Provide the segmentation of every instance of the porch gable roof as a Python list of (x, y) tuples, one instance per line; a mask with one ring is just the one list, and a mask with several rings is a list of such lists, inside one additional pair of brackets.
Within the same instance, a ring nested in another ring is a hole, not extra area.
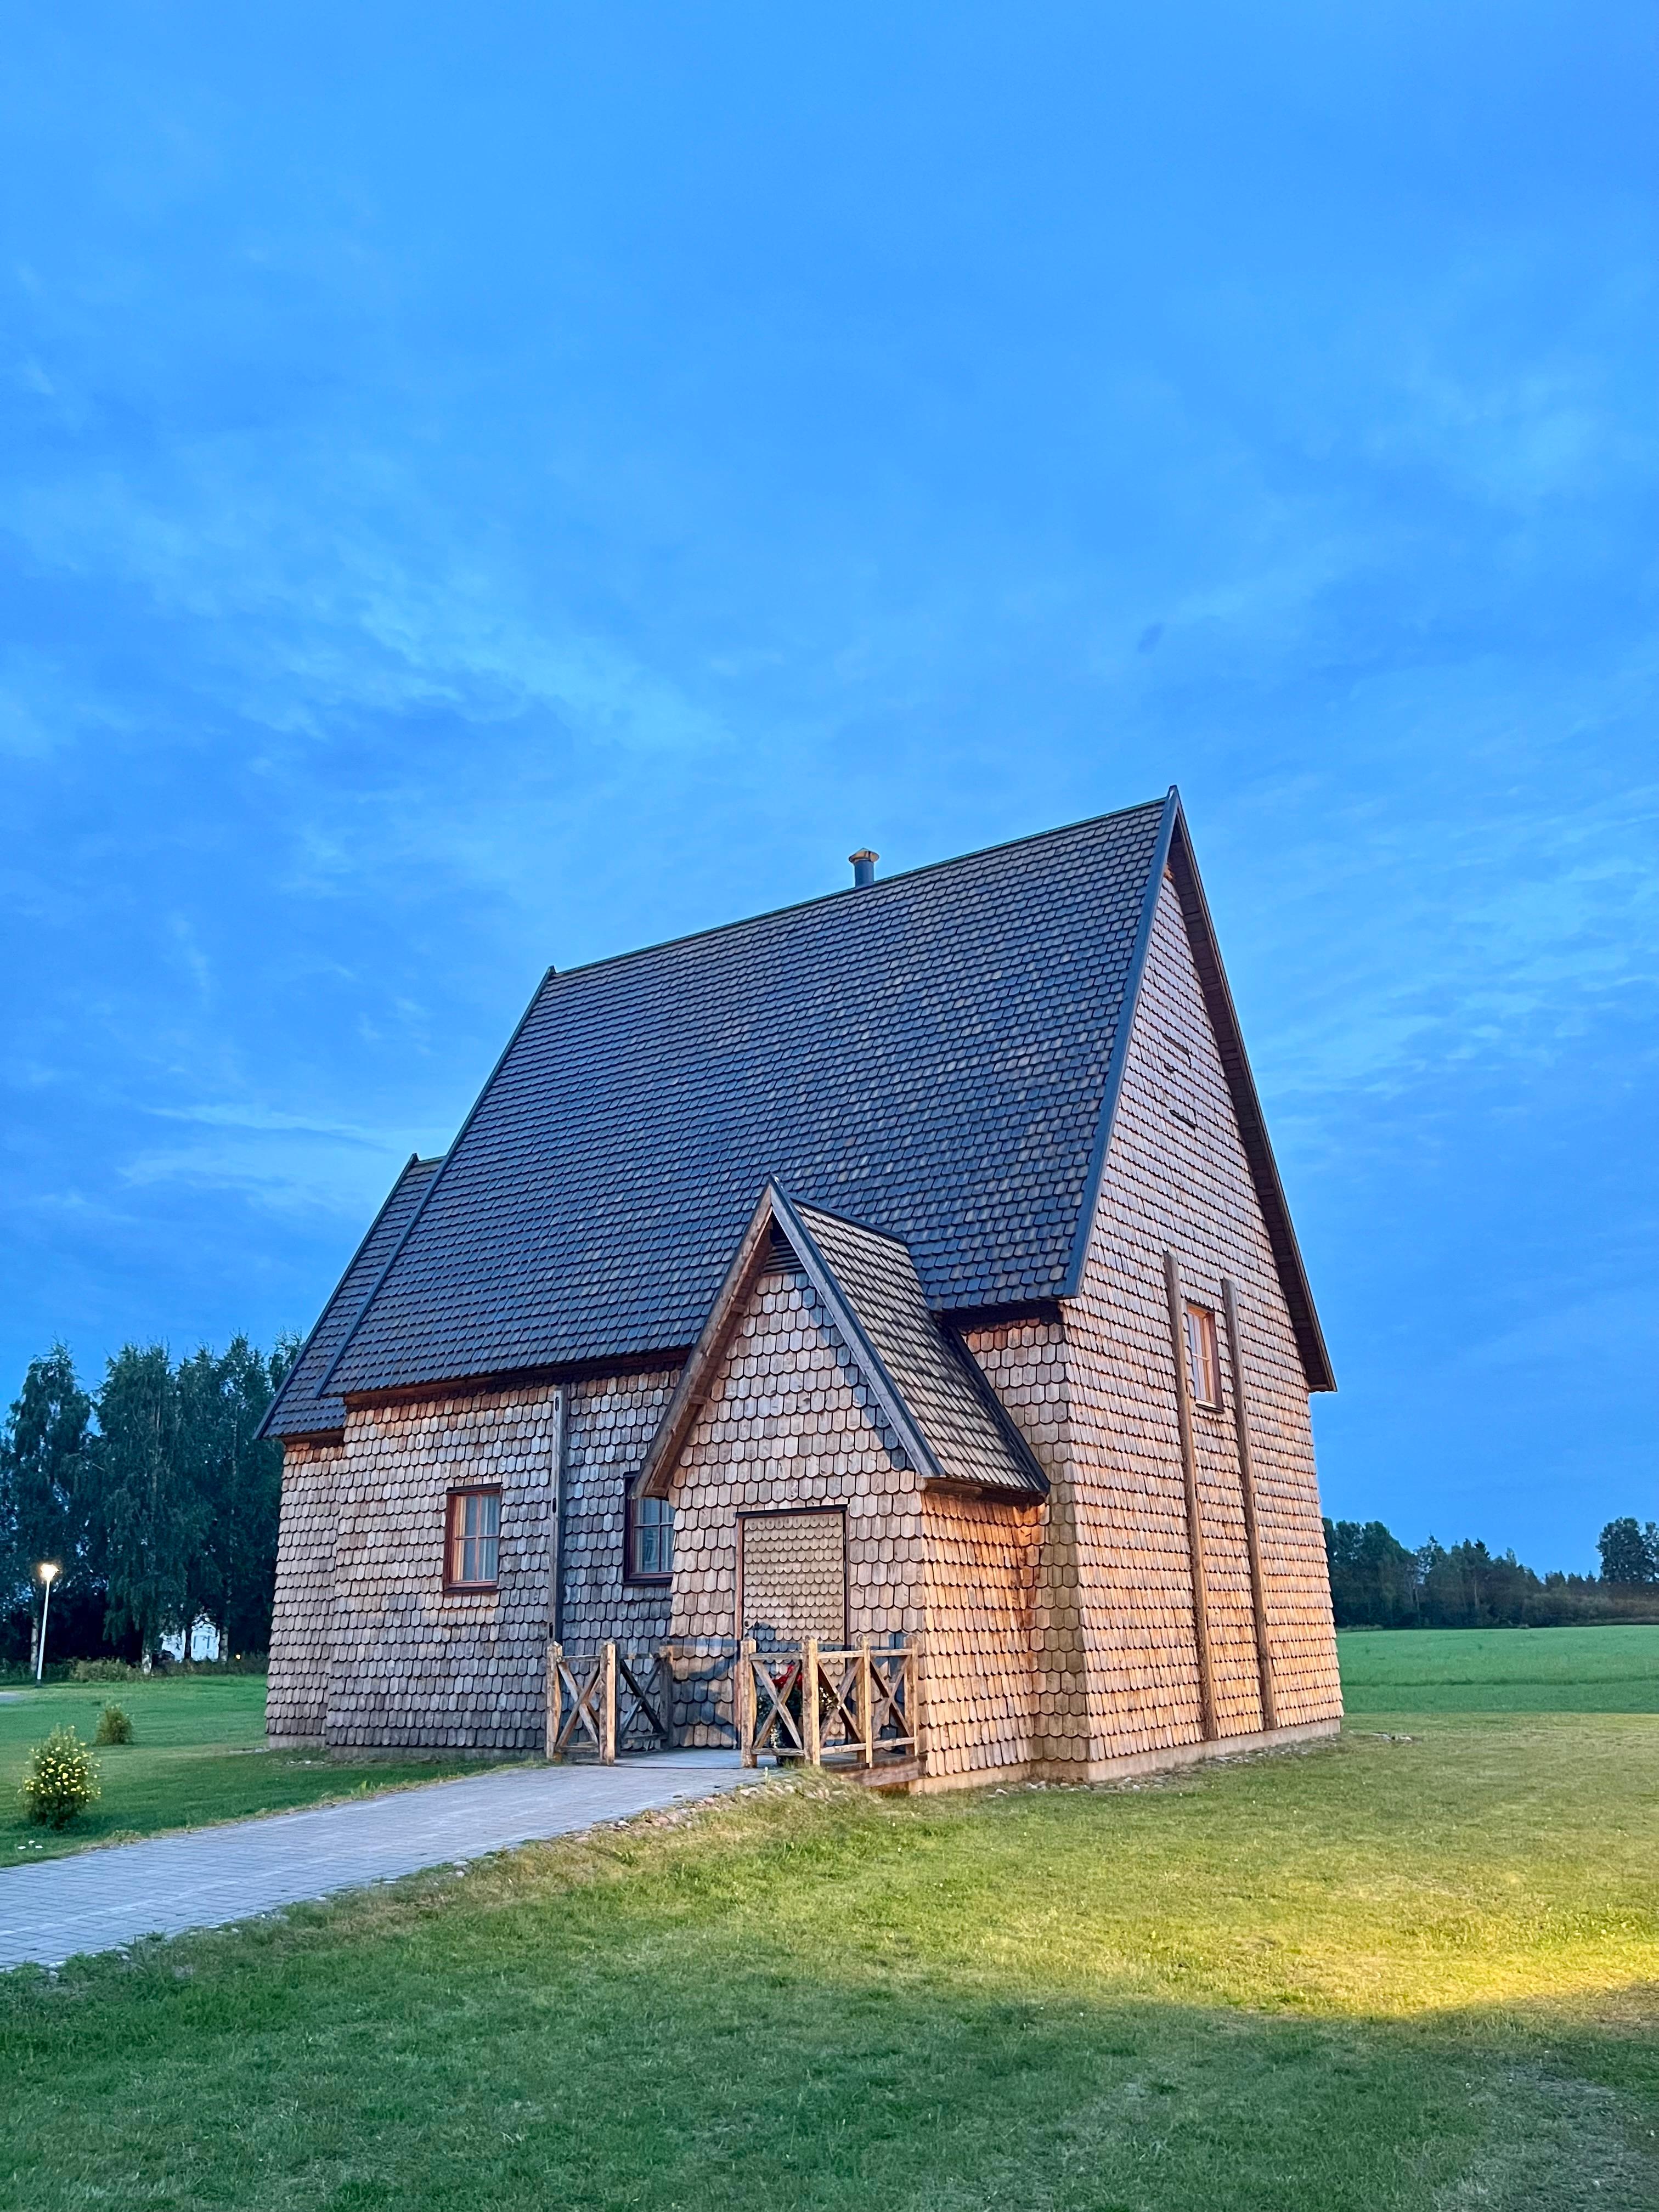
[(637, 1489), (646, 1496), (669, 1497), (675, 1467), (721, 1370), (725, 1355), (756, 1283), (775, 1262), (773, 1232), (781, 1235), (925, 1486), (938, 1486), (1033, 1502), (1047, 1495), (1048, 1484), (1037, 1461), (949, 1325), (931, 1313), (911, 1256), (899, 1240), (804, 1204), (795, 1205), (771, 1182), (751, 1217), (644, 1462)]

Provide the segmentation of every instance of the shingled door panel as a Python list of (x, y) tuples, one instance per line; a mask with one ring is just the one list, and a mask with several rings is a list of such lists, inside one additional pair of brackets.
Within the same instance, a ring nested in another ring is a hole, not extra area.
[(764, 1643), (794, 1644), (810, 1634), (831, 1645), (844, 1645), (847, 1636), (845, 1512), (835, 1509), (740, 1515), (740, 1633)]

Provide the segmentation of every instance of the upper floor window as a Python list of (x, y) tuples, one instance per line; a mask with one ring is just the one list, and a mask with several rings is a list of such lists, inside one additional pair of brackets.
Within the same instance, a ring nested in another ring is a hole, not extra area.
[(626, 1578), (635, 1581), (665, 1581), (671, 1577), (672, 1559), (673, 1509), (667, 1500), (630, 1493), (628, 1498)]
[(495, 1588), (497, 1583), (501, 1493), (498, 1486), (456, 1491), (449, 1496), (446, 1554), (445, 1586), (451, 1589), (484, 1589)]
[(1185, 1306), (1185, 1336), (1188, 1379), (1193, 1399), (1200, 1405), (1214, 1407), (1221, 1403), (1216, 1324), (1213, 1312), (1206, 1307), (1189, 1302)]

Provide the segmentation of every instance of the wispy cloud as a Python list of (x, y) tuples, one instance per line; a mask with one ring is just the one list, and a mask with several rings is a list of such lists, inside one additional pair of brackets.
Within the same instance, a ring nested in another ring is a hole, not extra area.
[(262, 1134), (285, 1135), (295, 1133), (332, 1139), (383, 1151), (387, 1142), (386, 1132), (255, 1104), (232, 1103), (148, 1107), (143, 1110), (154, 1118)]
[[(15, 500), (12, 526), (36, 563), (69, 575), (99, 574), (143, 592), (159, 615), (205, 629), (193, 680), (238, 715), (278, 735), (325, 740), (339, 716), (405, 716), (440, 708), (489, 726), (540, 708), (588, 743), (647, 755), (718, 748), (729, 736), (710, 709), (603, 632), (577, 629), (556, 605), (533, 619), (522, 605), (524, 580), (482, 544), (458, 538), (454, 516), (434, 516), (386, 453), (338, 443), (309, 443), (288, 455), (218, 441), (173, 452), (163, 491), (108, 472), (80, 471), (24, 490)], [(295, 478), (312, 489), (303, 503), (289, 489)]]
[[(309, 1131), (282, 1131), (280, 1141), (255, 1141), (256, 1132), (219, 1140), (144, 1149), (130, 1154), (120, 1163), (120, 1183), (129, 1190), (155, 1189), (167, 1186), (241, 1197), (263, 1212), (366, 1224), (415, 1146), (353, 1135), (342, 1138)], [(268, 1139), (279, 1133), (260, 1132)]]

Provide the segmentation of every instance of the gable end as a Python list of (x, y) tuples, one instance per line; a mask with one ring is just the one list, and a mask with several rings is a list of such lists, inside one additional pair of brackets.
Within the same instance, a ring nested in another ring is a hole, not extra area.
[(1114, 1045), (1091, 1163), (1088, 1194), (1079, 1223), (1062, 1297), (1075, 1297), (1080, 1287), (1147, 963), (1159, 890), (1166, 870), (1175, 889), (1243, 1147), (1310, 1393), (1334, 1391), (1335, 1379), (1304, 1268), (1177, 792), (1170, 787), (1152, 866), (1149, 873), (1122, 1017)]

